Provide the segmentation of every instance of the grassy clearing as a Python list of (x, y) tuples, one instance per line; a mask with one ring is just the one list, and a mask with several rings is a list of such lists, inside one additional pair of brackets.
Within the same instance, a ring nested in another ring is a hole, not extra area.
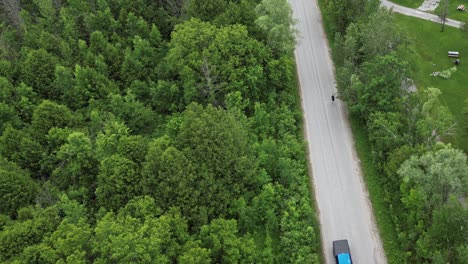
[(424, 1), (425, 0), (389, 0), (396, 4), (412, 8), (416, 8), (420, 6)]
[[(462, 112), (464, 101), (468, 96), (468, 33), (455, 28), (446, 27), (444, 32), (440, 32), (440, 25), (438, 24), (419, 19), (396, 14), (396, 22), (408, 31), (414, 39), (416, 51), (415, 57), (416, 69), (414, 79), (419, 90), (429, 87), (436, 87), (442, 91), (442, 103), (447, 105), (459, 124), (463, 122)], [(448, 50), (455, 51), (459, 51), (461, 64), (457, 68), (457, 72), (454, 73), (450, 79), (443, 79), (439, 77), (430, 76), (430, 73), (447, 69), (454, 66), (453, 59), (447, 57)], [(468, 154), (468, 140), (460, 131), (452, 143), (463, 150)]]
[(376, 165), (373, 161), (370, 141), (369, 143), (365, 125), (356, 118), (350, 115), (351, 128), (352, 128), (355, 145), (361, 164), (364, 179), (366, 183), (370, 198), (372, 203), (374, 214), (383, 244), (388, 261), (388, 263), (404, 263), (404, 251), (399, 248), (397, 233), (396, 233), (392, 222), (392, 218), (388, 209), (387, 205), (384, 200), (384, 194), (383, 185), (380, 181), (379, 174)]
[[(468, 0), (459, 0), (453, 1), (455, 0), (449, 0), (447, 10), (448, 19), (449, 18), (457, 20), (464, 22), (468, 22), (468, 5)], [(455, 8), (462, 4), (466, 6), (465, 7), (467, 11), (463, 12), (464, 11), (459, 11)], [(438, 14), (438, 10), (444, 7), (440, 4), (435, 11), (432, 13)]]

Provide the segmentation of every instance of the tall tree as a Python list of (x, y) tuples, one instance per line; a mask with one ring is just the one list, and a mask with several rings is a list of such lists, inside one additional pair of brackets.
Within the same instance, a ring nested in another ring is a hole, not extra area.
[(97, 172), (97, 162), (94, 155), (94, 152), (90, 138), (82, 132), (75, 132), (68, 135), (66, 144), (62, 145), (57, 153), (57, 159), (61, 162), (57, 168), (53, 171), (53, 180), (56, 185), (65, 190), (71, 187), (85, 187), (91, 189), (91, 185), (95, 183), (95, 179)]
[(235, 220), (215, 219), (208, 225), (203, 226), (200, 232), (200, 236), (204, 246), (211, 249), (211, 257), (214, 263), (228, 263), (251, 262), (257, 261), (256, 256), (256, 249), (252, 238), (239, 236), (237, 228), (237, 223)]
[(297, 30), (293, 27), (295, 27), (296, 22), (293, 18), (292, 10), (288, 1), (284, 0), (262, 0), (255, 9), (258, 15), (258, 19), (254, 22), (263, 30), (266, 31), (267, 37), (267, 45), (273, 50), (277, 56), (283, 54), (291, 54), (295, 50)]
[(443, 0), (439, 3), (439, 7), (437, 10), (437, 14), (440, 20), (441, 28), (441, 32), (444, 32), (445, 25), (448, 15), (448, 11), (449, 1), (447, 0)]
[(160, 138), (151, 144), (146, 160), (143, 171), (147, 193), (153, 195), (164, 207), (178, 206), (188, 219), (192, 229), (196, 229), (217, 217), (228, 215), (234, 201), (242, 194), (249, 197), (249, 190), (255, 190), (258, 185), (258, 180), (255, 174), (256, 166), (245, 128), (233, 115), (227, 111), (209, 105), (205, 108), (196, 104), (191, 104), (180, 119), (175, 118), (168, 126), (174, 126), (168, 133), (169, 137)]
[(34, 92), (32, 88), (22, 83), (15, 87), (7, 78), (0, 77), (0, 102), (3, 102), (14, 108), (17, 114), (21, 119), (23, 123), (30, 123), (32, 118), (33, 112), (37, 106), (38, 102), (38, 98), (36, 93)]
[(39, 14), (35, 17), (36, 20), (43, 28), (51, 30), (54, 29), (54, 26), (58, 25), (57, 21), (57, 10), (53, 3), (53, 1), (49, 0), (33, 0), (34, 3)]
[[(18, 221), (13, 222), (9, 225), (4, 227), (0, 233), (0, 239), (3, 243), (0, 243), (0, 262), (13, 262), (16, 258), (19, 255), (29, 247), (39, 243), (46, 237), (53, 233), (56, 229), (61, 220), (59, 214), (59, 209), (56, 205), (45, 209), (36, 207), (24, 208), (18, 212)], [(52, 251), (45, 249), (49, 252)]]
[(35, 92), (40, 96), (45, 99), (50, 98), (57, 98), (59, 91), (56, 91), (51, 85), (54, 79), (55, 75), (55, 68), (58, 63), (58, 59), (43, 49), (37, 50), (32, 50), (25, 52), (26, 54), (22, 59), (20, 63), (20, 77), (23, 82), (32, 87)]
[(67, 196), (63, 195), (58, 205), (65, 216), (52, 234), (44, 240), (44, 243), (50, 245), (55, 251), (58, 257), (64, 261), (78, 263), (87, 263), (91, 250), (90, 242), (92, 239), (92, 228), (88, 222), (88, 218), (86, 210), (84, 206), (73, 200), (70, 200)]
[(204, 21), (211, 21), (219, 15), (224, 12), (228, 4), (229, 0), (192, 0), (188, 2), (186, 10), (187, 15), (198, 18)]
[(41, 172), (41, 164), (44, 154), (43, 146), (29, 134), (21, 130), (15, 129), (10, 125), (8, 123), (0, 139), (0, 155), (17, 164), (22, 168), (28, 170), (36, 178), (40, 178), (43, 176)]
[(327, 12), (329, 15), (333, 25), (336, 31), (344, 35), (349, 24), (357, 21), (361, 17), (371, 13), (377, 9), (379, 5), (379, 1), (373, 1), (354, 0), (350, 1), (342, 0), (326, 0), (326, 6)]
[(417, 243), (418, 255), (424, 259), (430, 259), (435, 263), (442, 260), (445, 263), (463, 263), (464, 259), (459, 257), (456, 250), (468, 244), (468, 209), (464, 207), (462, 203), (455, 197), (451, 197), (448, 202), (440, 208), (435, 210), (432, 217), (431, 225), (419, 240)]
[(387, 155), (393, 150), (399, 147), (404, 144), (405, 137), (404, 136), (404, 128), (401, 121), (402, 117), (399, 113), (389, 112), (375, 112), (370, 115), (367, 125), (369, 132), (369, 139), (372, 143), (372, 146), (375, 152), (377, 157), (381, 160), (386, 160)]
[(116, 211), (125, 205), (131, 199), (141, 194), (141, 189), (139, 172), (135, 163), (120, 155), (116, 154), (102, 160), (99, 168), (99, 172), (97, 179), (96, 197), (99, 205), (110, 210)]
[(453, 133), (457, 124), (455, 123), (453, 115), (449, 112), (451, 111), (439, 101), (439, 97), (442, 93), (439, 89), (430, 87), (425, 90), (424, 97), (427, 100), (423, 103), (421, 111), (422, 115), (421, 120), (417, 121), (417, 126), (419, 133), (425, 137), (425, 143), (430, 145), (436, 142), (451, 136)]
[(255, 10), (255, 5), (256, 7), (258, 1), (254, 0), (241, 0), (236, 2), (230, 1), (227, 6), (224, 12), (215, 18), (212, 23), (221, 26), (232, 25), (236, 24), (245, 25), (248, 30), (250, 36), (252, 36), (258, 40), (265, 39), (265, 32), (254, 23), (258, 16)]
[(466, 195), (468, 188), (468, 167), (466, 155), (461, 150), (454, 149), (449, 146), (443, 146), (441, 149), (428, 152), (420, 157), (414, 156), (404, 162), (398, 171), (398, 173), (403, 179), (401, 187), (403, 197), (402, 202), (416, 214), (420, 215), (422, 219), (427, 219), (434, 208), (437, 208), (446, 203), (451, 195), (458, 196)]
[(18, 209), (25, 206), (32, 204), (38, 189), (37, 185), (26, 172), (20, 169), (17, 165), (2, 158), (0, 158), (0, 198), (2, 202), (0, 205), (0, 213), (12, 216), (15, 216)]
[(111, 263), (115, 262), (122, 263), (173, 263), (178, 255), (182, 255), (181, 248), (186, 242), (188, 237), (185, 223), (183, 219), (176, 213), (171, 212), (159, 217), (155, 217), (150, 214), (140, 218), (127, 214), (125, 209), (118, 214), (108, 213), (99, 220), (94, 230), (95, 234), (95, 238), (93, 242), (93, 251), (96, 263)]
[(31, 126), (33, 130), (32, 134), (41, 142), (44, 141), (49, 130), (54, 127), (62, 128), (72, 126), (73, 122), (73, 115), (71, 111), (66, 106), (58, 104), (52, 101), (44, 100), (37, 108), (33, 113)]
[(208, 23), (202, 22), (196, 19), (191, 19), (177, 27), (169, 44), (170, 49), (166, 58), (170, 68), (180, 78), (185, 104), (195, 101), (212, 103), (218, 105), (222, 105), (226, 94), (230, 92), (241, 91), (243, 95), (257, 101), (260, 95), (266, 92), (264, 87), (265, 79), (263, 66), (268, 58), (268, 52), (261, 43), (249, 37), (245, 27), (237, 25), (226, 27), (219, 29)]
[(377, 111), (381, 111), (385, 112), (390, 111), (395, 111), (399, 109), (400, 99), (406, 91), (401, 86), (401, 81), (406, 77), (405, 66), (406, 62), (398, 58), (395, 53), (391, 53), (384, 56), (380, 56), (376, 57), (370, 61), (364, 63), (361, 70), (363, 72), (359, 75), (359, 79), (354, 81), (353, 87), (357, 95), (357, 103), (350, 108), (358, 112), (363, 120), (367, 120), (370, 114)]
[(382, 56), (397, 50), (400, 46), (405, 45), (405, 49), (411, 49), (408, 46), (409, 42), (409, 38), (405, 32), (394, 23), (394, 14), (389, 10), (382, 7), (370, 15), (368, 22), (360, 26), (360, 36), (359, 40), (363, 44), (357, 52), (362, 52), (365, 60), (370, 60), (378, 55)]
[(184, 152), (180, 151), (172, 146), (169, 137), (162, 137), (152, 142), (149, 148), (144, 165), (143, 172), (144, 181), (143, 186), (145, 193), (152, 194), (158, 205), (165, 209), (169, 208), (173, 206), (180, 208), (181, 212), (190, 219), (197, 214), (197, 206), (195, 206), (201, 194), (196, 188), (197, 182), (197, 178), (195, 174), (195, 167), (189, 159), (185, 156)]
[(158, 125), (158, 116), (150, 108), (143, 105), (129, 89), (125, 95), (115, 94), (111, 94), (104, 100), (100, 101), (96, 101), (92, 104), (95, 108), (110, 112), (118, 119), (123, 121), (134, 134), (148, 134), (153, 132), (154, 127)]
[(118, 88), (114, 81), (110, 80), (108, 77), (103, 74), (98, 72), (96, 68), (88, 67), (82, 67), (77, 64), (74, 70), (75, 81), (75, 85), (74, 89), (65, 92), (64, 96), (65, 102), (69, 105), (71, 109), (76, 109), (83, 108), (89, 105), (89, 101), (92, 99), (99, 99), (106, 98), (109, 94), (118, 92)]
[[(132, 82), (136, 80), (146, 81), (149, 80), (156, 79), (157, 67), (161, 59), (160, 50), (159, 50), (161, 43), (155, 43), (156, 46), (154, 46), (148, 41), (137, 36), (133, 39), (133, 49), (128, 48), (125, 52), (125, 56), (124, 60), (122, 64), (121, 73), (121, 77), (128, 88)], [(156, 32), (159, 34), (159, 31)]]

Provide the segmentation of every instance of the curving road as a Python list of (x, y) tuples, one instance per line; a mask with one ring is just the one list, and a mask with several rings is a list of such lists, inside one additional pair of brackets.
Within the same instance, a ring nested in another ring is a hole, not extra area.
[[(389, 9), (391, 9), (392, 8), (394, 12), (409, 16), (415, 17), (427, 20), (438, 23), (440, 23), (440, 19), (437, 15), (425, 12), (419, 10), (401, 6), (387, 0), (381, 0), (381, 6), (383, 6)], [(447, 19), (445, 25), (458, 28), (462, 25), (462, 22), (450, 19)]]
[(314, 186), (321, 229), (321, 236), (326, 263), (334, 263), (332, 252), (332, 240), (348, 239), (354, 262), (361, 264), (379, 264), (387, 262), (375, 223), (366, 188), (360, 172), (359, 161), (355, 153), (352, 136), (343, 104), (339, 100), (331, 101), (331, 95), (335, 90), (334, 72), (317, 2), (316, 0), (290, 0), (294, 15), (298, 22), (297, 28), (301, 36), (295, 52), (298, 73), (300, 84), (306, 134), (309, 146), (309, 158), (312, 166), (312, 182)]

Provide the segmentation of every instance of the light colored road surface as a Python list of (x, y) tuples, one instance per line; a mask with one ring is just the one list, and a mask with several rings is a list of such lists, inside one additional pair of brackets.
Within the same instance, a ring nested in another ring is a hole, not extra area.
[[(381, 0), (381, 5), (389, 9), (392, 8), (394, 12), (402, 14), (409, 16), (417, 17), (423, 19), (438, 23), (440, 23), (440, 19), (437, 15), (429, 13), (424, 12), (419, 10), (401, 6), (387, 0)], [(447, 19), (445, 25), (458, 28), (463, 24), (459, 21), (454, 20), (450, 19)]]
[(300, 40), (295, 52), (301, 89), (306, 131), (309, 147), (313, 181), (321, 226), (321, 235), (326, 263), (334, 263), (332, 252), (332, 240), (348, 239), (350, 246), (353, 260), (359, 264), (376, 264), (387, 263), (377, 229), (373, 219), (372, 209), (367, 196), (367, 192), (360, 173), (359, 164), (354, 149), (352, 136), (343, 105), (339, 100), (331, 101), (331, 94), (335, 89), (333, 68), (328, 46), (316, 0), (289, 0), (293, 9), (294, 15), (298, 22), (297, 28), (300, 32)]

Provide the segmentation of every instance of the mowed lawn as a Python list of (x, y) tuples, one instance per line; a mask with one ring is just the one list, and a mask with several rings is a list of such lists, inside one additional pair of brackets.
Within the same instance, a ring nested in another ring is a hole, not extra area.
[[(464, 100), (468, 98), (468, 33), (452, 27), (445, 27), (445, 32), (440, 32), (440, 24), (435, 23), (416, 18), (396, 14), (396, 23), (400, 25), (407, 30), (414, 39), (416, 51), (415, 61), (416, 65), (415, 80), (417, 86), (419, 90), (429, 87), (436, 87), (442, 91), (441, 101), (449, 108), (459, 124), (463, 124), (462, 108), (463, 110)], [(460, 63), (456, 72), (448, 79), (430, 76), (431, 72), (444, 70), (454, 66), (453, 61), (454, 59), (447, 56), (448, 51), (456, 51), (460, 52)], [(468, 137), (459, 130), (453, 143), (468, 153)]]
[[(468, 22), (468, 0), (450, 0), (448, 1), (447, 12), (447, 17), (453, 19), (458, 20), (464, 22)], [(457, 6), (464, 4), (467, 11), (457, 11)], [(435, 11), (433, 12), (438, 15), (438, 10), (443, 8), (443, 5), (439, 5)]]

